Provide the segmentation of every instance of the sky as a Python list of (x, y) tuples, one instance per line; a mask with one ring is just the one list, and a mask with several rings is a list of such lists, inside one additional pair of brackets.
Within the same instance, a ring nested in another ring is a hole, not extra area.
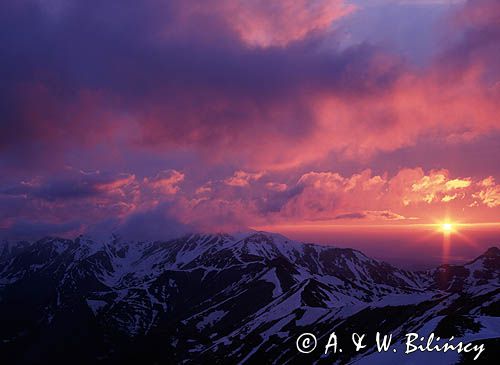
[[(500, 223), (500, 3), (496, 0), (206, 0), (136, 1), (126, 0), (24, 0), (0, 2), (0, 128), (0, 236), (11, 239), (29, 239), (47, 235), (68, 236), (117, 230), (138, 239), (164, 238), (194, 231), (226, 231), (263, 228), (284, 232), (290, 226), (302, 239), (313, 238), (327, 227), (333, 242), (341, 227), (349, 234), (361, 227), (406, 227), (409, 233), (414, 227), (449, 222), (480, 225)], [(484, 245), (500, 238), (498, 227)]]

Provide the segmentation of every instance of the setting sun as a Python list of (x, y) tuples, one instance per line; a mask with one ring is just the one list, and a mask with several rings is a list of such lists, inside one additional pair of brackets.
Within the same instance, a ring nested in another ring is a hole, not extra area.
[(442, 231), (446, 233), (452, 232), (453, 230), (453, 225), (450, 223), (443, 223), (441, 226)]

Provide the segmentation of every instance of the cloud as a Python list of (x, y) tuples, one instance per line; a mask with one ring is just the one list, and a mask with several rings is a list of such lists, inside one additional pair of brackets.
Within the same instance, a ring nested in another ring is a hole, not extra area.
[(381, 211), (366, 211), (362, 212), (346, 213), (338, 215), (333, 218), (335, 220), (362, 220), (383, 221), (391, 221), (411, 219), (417, 219), (415, 218), (407, 218), (401, 215), (387, 210)]
[(269, 2), (254, 1), (190, 2), (88, 2), (76, 1), (51, 15), (45, 3), (2, 4), (0, 34), (10, 41), (1, 62), (4, 68), (13, 70), (4, 80), (1, 97), (2, 131), (0, 147), (4, 152), (3, 164), (18, 168), (28, 164), (59, 165), (75, 154), (89, 157), (90, 150), (103, 160), (123, 158), (123, 153), (147, 150), (158, 156), (187, 150), (214, 164), (236, 163), (244, 170), (266, 170), (290, 168), (321, 160), (333, 153), (352, 159), (368, 159), (381, 152), (398, 150), (427, 139), (459, 144), (497, 130), (499, 88), (487, 84), (499, 71), (494, 59), (498, 38), (493, 15), (484, 17), (476, 14), (497, 14), (497, 8), (492, 1), (469, 1), (460, 16), (466, 20), (453, 23), (465, 36), (440, 53), (434, 63), (423, 70), (415, 70), (399, 56), (368, 44), (360, 44), (344, 49), (335, 46), (335, 40), (342, 35), (337, 30), (329, 31), (331, 23), (346, 15), (351, 7), (338, 0)]
[(407, 218), (399, 214), (389, 211), (385, 210), (383, 211), (370, 211), (366, 212), (367, 216), (375, 219), (379, 219), (393, 221), (397, 220), (416, 219), (414, 218)]
[(466, 2), (468, 0), (374, 0), (378, 3), (388, 4), (409, 5), (423, 6), (434, 5), (445, 5), (462, 4)]
[[(288, 179), (291, 183), (275, 185), (276, 175), (271, 173), (265, 178), (251, 173), (235, 174), (246, 183), (243, 189), (235, 189), (223, 179), (211, 180), (201, 186), (191, 181), (192, 177), (171, 169), (140, 179), (133, 175), (121, 173), (113, 174), (98, 172), (86, 173), (71, 169), (65, 175), (19, 183), (0, 192), (0, 226), (4, 233), (20, 234), (23, 229), (27, 232), (53, 234), (114, 231), (139, 239), (158, 239), (192, 231), (229, 231), (267, 224), (322, 222), (339, 223), (349, 221), (354, 224), (372, 223), (376, 224), (391, 221), (407, 221), (418, 219), (422, 222), (430, 222), (452, 212), (468, 210), (469, 219), (475, 221), (495, 216), (500, 205), (500, 189), (493, 177), (479, 178), (453, 176), (445, 169), (427, 171), (419, 167), (402, 169), (392, 174), (375, 174), (369, 169), (348, 176), (332, 171), (310, 171)], [(185, 189), (178, 188), (180, 182), (186, 185)]]
[(389, 182), (390, 190), (399, 202), (406, 206), (423, 203), (429, 204), (440, 201), (446, 202), (451, 201), (450, 194), (468, 187), (471, 185), (471, 178), (457, 179), (449, 179), (449, 171), (445, 170), (432, 170), (427, 174), (420, 168), (414, 169), (401, 169)]
[(174, 207), (171, 204), (163, 203), (144, 211), (137, 211), (128, 216), (123, 222), (114, 227), (114, 231), (127, 239), (134, 240), (166, 240), (178, 237), (185, 234), (196, 231), (191, 225), (181, 223), (175, 216), (172, 211)]
[(469, 187), (471, 184), (471, 183), (470, 179), (454, 179), (446, 182), (445, 187), (445, 189), (449, 190), (462, 189)]
[(270, 2), (263, 0), (220, 0), (216, 1), (205, 1), (194, 5), (189, 2), (179, 2), (179, 17), (185, 21), (189, 21), (196, 18), (211, 17), (222, 20), (232, 31), (236, 33), (243, 42), (250, 46), (259, 47), (285, 46), (292, 42), (300, 41), (313, 33), (329, 31), (333, 23), (354, 11), (355, 7), (343, 0), (318, 0), (314, 1), (306, 0), (279, 0)]
[(228, 178), (225, 180), (225, 184), (230, 185), (228, 186), (243, 187), (249, 186), (250, 182), (253, 181), (259, 180), (264, 174), (263, 172), (251, 173), (243, 171), (239, 170), (241, 171), (236, 171), (233, 176)]
[[(4, 40), (0, 71), (3, 86), (0, 90), (0, 169), (0, 227), (7, 229), (23, 221), (63, 225), (76, 219), (84, 229), (108, 221), (118, 224), (149, 216), (190, 227), (209, 229), (250, 226), (264, 222), (326, 221), (357, 214), (362, 222), (443, 214), (446, 209), (469, 213), (473, 219), (494, 219), (499, 199), (495, 177), (495, 167), (479, 156), (497, 156), (500, 86), (498, 0), (469, 0), (450, 18), (435, 26), (449, 35), (432, 53), (436, 56), (418, 68), (396, 51), (369, 42), (345, 43), (350, 31), (345, 21), (355, 10), (347, 1), (334, 0), (296, 1), (131, 1), (44, 1), (0, 2), (0, 38)], [(440, 156), (420, 157), (430, 143), (459, 151), (465, 145), (483, 150), (468, 161), (481, 161), (481, 171), (455, 156), (442, 165)], [(482, 137), (491, 139), (487, 147), (481, 146)]]
[(203, 194), (212, 192), (211, 183), (212, 182), (209, 182), (199, 187), (195, 190), (195, 194), (200, 195), (198, 194)]
[(152, 179), (145, 177), (143, 183), (153, 190), (168, 195), (175, 194), (179, 191), (180, 187), (177, 185), (184, 180), (185, 175), (179, 171), (173, 170), (169, 170), (165, 171), (162, 171), (158, 174)]
[[(443, 170), (439, 171), (431, 171), (429, 175), (422, 176), (419, 180), (412, 184), (410, 194), (409, 192), (405, 199), (405, 204), (409, 204), (413, 200), (421, 200), (430, 203), (436, 200), (444, 193), (448, 191), (458, 190), (466, 188), (471, 185), (471, 179), (458, 179), (448, 180), (448, 171)], [(446, 202), (450, 201), (456, 198), (456, 195), (453, 196), (447, 195), (440, 200)]]
[(454, 194), (452, 195), (446, 195), (440, 200), (443, 202), (449, 202), (457, 198), (458, 194)]
[(479, 200), (485, 205), (491, 208), (494, 208), (500, 206), (500, 185), (495, 184), (494, 178), (491, 176), (479, 182), (478, 185), (481, 189), (480, 191), (476, 192), (473, 196), (474, 198)]
[(363, 219), (367, 217), (368, 216), (364, 213), (344, 213), (346, 214), (341, 214), (334, 217), (335, 220), (340, 220), (349, 219), (347, 220), (356, 219)]
[(286, 191), (288, 187), (287, 184), (274, 182), (268, 182), (267, 184), (266, 182), (266, 187), (271, 190), (281, 192)]
[(93, 173), (84, 173), (80, 171), (69, 170), (55, 177), (38, 177), (12, 185), (4, 187), (0, 189), (0, 194), (15, 196), (20, 195), (30, 199), (40, 199), (50, 201), (80, 199), (95, 197), (106, 194), (124, 194), (123, 190), (135, 182), (135, 176), (131, 174), (102, 174), (98, 171)]
[[(445, 210), (446, 203), (469, 204), (475, 199), (479, 199), (490, 207), (496, 207), (495, 194), (499, 188), (487, 178), (484, 183), (475, 184), (472, 178), (451, 178), (448, 170), (432, 170), (427, 173), (421, 168), (413, 169), (401, 169), (394, 176), (380, 175), (373, 175), (371, 170), (365, 170), (358, 174), (354, 174), (346, 177), (338, 173), (328, 172), (311, 172), (303, 174), (298, 180), (297, 185), (302, 187), (301, 191), (283, 203), (279, 214), (285, 219), (308, 220), (370, 219), (375, 220), (399, 220), (412, 219), (419, 217), (429, 219), (429, 211), (425, 206), (431, 205), (435, 211), (430, 215), (438, 215)], [(488, 189), (477, 190), (484, 185), (488, 185)]]
[(355, 7), (342, 0), (321, 0), (317, 1), (301, 0), (282, 0), (271, 2), (263, 0), (255, 0), (249, 1), (238, 0), (234, 1), (222, 1), (223, 11), (232, 28), (236, 30), (244, 42), (250, 45), (265, 47), (272, 46), (285, 46), (291, 42), (301, 40), (313, 32), (328, 31), (335, 21), (354, 11)]

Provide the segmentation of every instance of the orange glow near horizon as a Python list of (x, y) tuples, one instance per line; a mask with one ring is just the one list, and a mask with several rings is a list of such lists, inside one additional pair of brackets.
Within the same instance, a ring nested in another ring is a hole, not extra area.
[(340, 230), (344, 231), (367, 230), (398, 230), (405, 229), (412, 230), (417, 229), (434, 230), (440, 232), (451, 232), (456, 233), (459, 229), (463, 230), (472, 229), (496, 229), (500, 228), (500, 222), (468, 223), (459, 223), (448, 221), (444, 221), (440, 223), (397, 223), (389, 224), (385, 223), (375, 224), (358, 223), (348, 224), (342, 224), (326, 222), (299, 222), (292, 224), (279, 224), (256, 226), (249, 227), (259, 231), (269, 231), (273, 232), (282, 230), (307, 231)]
[[(279, 233), (292, 240), (357, 249), (371, 257), (399, 265), (403, 262), (413, 269), (426, 269), (447, 263), (452, 264), (468, 262), (485, 252), (489, 248), (500, 244), (500, 222), (479, 223), (475, 222), (466, 222), (462, 219), (453, 219), (447, 215), (429, 222), (386, 222), (382, 224), (354, 222), (304, 222), (273, 224), (251, 227), (256, 230)], [(443, 231), (443, 224), (451, 224), (451, 232)]]

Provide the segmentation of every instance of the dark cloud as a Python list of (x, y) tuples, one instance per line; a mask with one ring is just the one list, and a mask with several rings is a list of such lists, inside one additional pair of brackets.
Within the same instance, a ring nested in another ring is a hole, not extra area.
[(268, 214), (277, 212), (281, 211), (288, 201), (301, 194), (304, 190), (304, 186), (300, 185), (296, 185), (283, 191), (260, 193), (260, 194), (265, 197), (258, 200), (259, 205), (259, 209), (262, 214)]
[(446, 39), (448, 43), (446, 47), (437, 59), (437, 65), (447, 65), (441, 68), (445, 77), (453, 77), (459, 72), (465, 72), (473, 70), (484, 74), (483, 80), (487, 85), (491, 86), (498, 82), (500, 75), (500, 70), (497, 59), (500, 59), (500, 3), (496, 0), (468, 0), (462, 9), (455, 14), (452, 18), (454, 32)]
[(356, 213), (348, 213), (335, 216), (334, 220), (352, 219), (363, 219), (367, 217), (368, 216), (364, 213), (354, 212)]
[(75, 235), (80, 227), (80, 223), (75, 221), (71, 221), (63, 223), (54, 223), (39, 221), (40, 220), (34, 221), (20, 219), (15, 222), (9, 227), (4, 229), (0, 229), (0, 236), (5, 239), (38, 239), (45, 236), (58, 235), (64, 236), (65, 235)]
[(132, 214), (122, 223), (115, 227), (115, 232), (124, 237), (135, 240), (164, 240), (174, 238), (197, 230), (192, 226), (181, 223), (172, 213), (173, 207), (169, 203), (164, 203), (152, 209), (142, 212), (137, 212)]
[(30, 181), (24, 181), (0, 188), (0, 194), (14, 196), (22, 195), (29, 199), (40, 199), (48, 201), (89, 198), (103, 194), (114, 188), (116, 184), (126, 184), (134, 180), (134, 176), (127, 174), (114, 174), (108, 173), (104, 174), (98, 173), (85, 173), (78, 171), (71, 171), (59, 175), (47, 177)]
[(226, 26), (225, 14), (210, 13), (183, 18), (180, 8), (189, 7), (188, 3), (159, 1), (134, 2), (130, 1), (74, 1), (58, 10), (48, 10), (44, 2), (28, 1), (20, 3), (0, 5), (0, 38), (5, 46), (1, 62), (4, 73), (0, 107), (2, 128), (0, 146), (15, 163), (32, 163), (42, 159), (59, 160), (66, 151), (100, 142), (116, 143), (116, 128), (127, 131), (127, 118), (139, 123), (139, 133), (127, 136), (139, 145), (156, 146), (195, 146), (209, 149), (216, 155), (219, 147), (241, 150), (245, 155), (256, 151), (251, 142), (263, 134), (271, 141), (279, 138), (289, 142), (300, 141), (313, 132), (316, 123), (309, 106), (302, 101), (308, 90), (333, 92), (353, 97), (378, 92), (396, 79), (399, 67), (390, 67), (380, 73), (373, 73), (372, 62), (377, 50), (368, 45), (361, 45), (341, 52), (333, 49), (322, 51), (324, 39), (317, 36), (294, 42), (286, 47), (251, 48), (241, 42), (236, 34)]
[[(458, 133), (476, 134), (485, 132), (479, 126), (486, 123), (487, 115), (497, 111), (491, 105), (497, 93), (490, 91), (470, 96), (483, 104), (470, 109), (486, 109), (485, 116), (472, 115), (466, 127), (454, 122), (456, 105), (441, 108), (441, 102), (411, 94), (418, 90), (434, 90), (436, 80), (417, 74), (398, 55), (366, 43), (360, 43), (341, 49), (333, 45), (340, 35), (322, 26), (323, 32), (305, 32), (303, 37), (292, 36), (289, 41), (263, 47), (249, 45), (232, 23), (234, 16), (223, 1), (195, 5), (188, 1), (74, 1), (66, 5), (49, 5), (45, 2), (31, 1), (0, 4), (0, 38), (5, 46), (0, 65), (3, 86), (0, 95), (1, 134), (0, 148), (3, 152), (0, 165), (11, 169), (42, 164), (62, 166), (72, 153), (82, 159), (98, 148), (111, 150), (119, 158), (135, 149), (150, 149), (164, 155), (183, 148), (193, 150), (206, 160), (275, 167), (293, 165), (320, 159), (332, 150), (352, 157), (373, 155), (376, 151), (390, 151), (413, 144), (431, 130), (441, 138)], [(493, 1), (469, 1), (463, 14), (472, 14), (464, 23), (464, 38), (441, 56), (428, 74), (449, 75), (451, 80), (456, 80), (479, 60), (496, 59), (498, 33), (492, 15), (483, 19), (482, 8), (498, 13)], [(413, 122), (414, 109), (399, 102), (410, 98), (417, 99), (419, 104), (436, 103), (422, 110), (424, 123)], [(270, 10), (264, 5), (264, 9), (241, 8), (259, 19)], [(439, 95), (453, 94), (458, 85), (453, 82), (442, 86)], [(292, 19), (280, 19), (284, 29), (297, 32)], [(302, 26), (308, 29), (317, 19), (307, 18)], [(451, 67), (460, 61), (468, 67)], [(333, 5), (341, 5), (342, 1), (330, 0)]]

